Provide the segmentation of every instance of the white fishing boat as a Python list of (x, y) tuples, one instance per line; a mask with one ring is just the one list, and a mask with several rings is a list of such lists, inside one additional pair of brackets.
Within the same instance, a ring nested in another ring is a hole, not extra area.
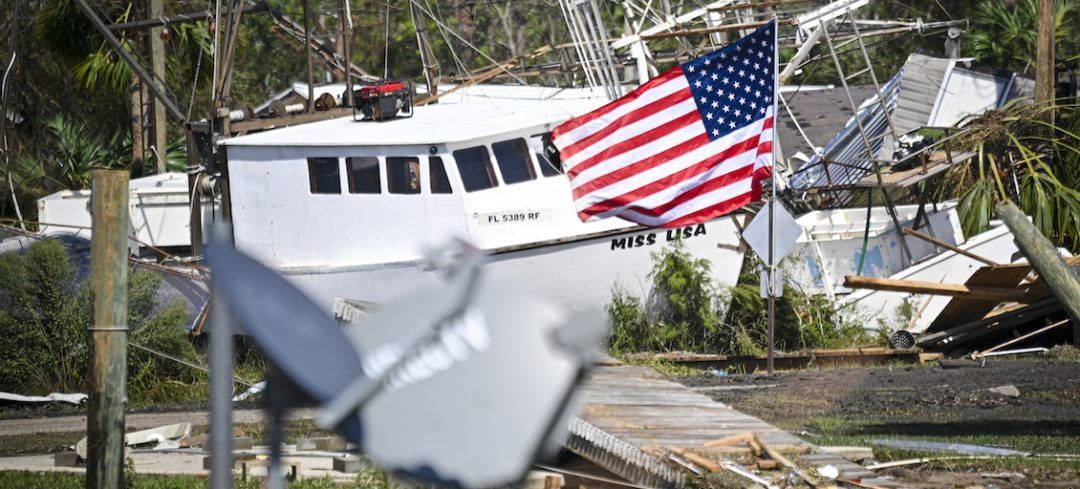
[(600, 91), (509, 86), (478, 86), (446, 95), (435, 105), (416, 108), (412, 116), (377, 122), (338, 118), (225, 139), (229, 196), (224, 203), (231, 218), (236, 246), (288, 277), (329, 312), (337, 298), (382, 304), (437, 278), (437, 272), (423, 266), (426, 248), (462, 237), (491, 255), (486, 271), (495, 277), (517, 281), (554, 300), (575, 307), (602, 307), (617, 285), (639, 294), (653, 263), (650, 254), (681, 238), (691, 254), (712, 261), (712, 277), (719, 285), (734, 285), (744, 257), (733, 217), (676, 229), (647, 229), (616, 218), (582, 224), (573, 206), (570, 186), (548, 137), (552, 129), (568, 118), (588, 112), (606, 102)]

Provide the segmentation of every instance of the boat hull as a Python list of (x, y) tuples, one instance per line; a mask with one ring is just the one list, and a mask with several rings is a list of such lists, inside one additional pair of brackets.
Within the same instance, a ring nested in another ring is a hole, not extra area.
[[(709, 260), (711, 277), (718, 286), (733, 286), (738, 278), (744, 254), (740, 249), (737, 229), (732, 218), (722, 218), (708, 223), (673, 229), (639, 229), (608, 233), (529, 246), (489, 250), (489, 262), (484, 265), (485, 273), (496, 280), (516, 283), (560, 304), (579, 310), (601, 308), (610, 301), (614, 288), (619, 287), (634, 295), (645, 296), (649, 289), (648, 277), (653, 265), (653, 254), (681, 239), (691, 256)], [(284, 269), (278, 270), (325, 310), (330, 311), (338, 299), (379, 304), (389, 303), (421, 286), (443, 280), (440, 273), (421, 260), (367, 266)]]

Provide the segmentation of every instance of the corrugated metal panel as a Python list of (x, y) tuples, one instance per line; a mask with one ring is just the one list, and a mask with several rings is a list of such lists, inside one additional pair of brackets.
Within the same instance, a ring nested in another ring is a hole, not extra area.
[[(848, 121), (843, 130), (826, 145), (822, 154), (814, 157), (804, 167), (794, 174), (790, 182), (792, 188), (803, 190), (814, 187), (848, 184), (860, 179), (872, 170), (872, 161), (867, 158), (866, 146), (854, 117)], [(887, 118), (875, 95), (862, 103), (858, 116), (870, 141), (873, 157), (877, 158), (884, 143), (884, 137), (889, 128)], [(894, 113), (900, 93), (900, 88), (903, 72), (899, 72), (882, 87), (887, 108)], [(837, 196), (843, 203), (850, 199), (842, 196)], [(823, 158), (828, 165), (822, 163)]]
[(937, 58), (912, 53), (906, 61), (902, 70), (903, 76), (901, 82), (902, 89), (897, 107), (893, 115), (893, 120), (899, 134), (903, 134), (927, 125), (937, 100), (942, 81), (947, 70), (954, 60)]

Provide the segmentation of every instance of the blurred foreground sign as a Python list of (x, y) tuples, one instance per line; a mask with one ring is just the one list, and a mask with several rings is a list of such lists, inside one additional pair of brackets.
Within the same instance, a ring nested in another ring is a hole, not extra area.
[(572, 318), (565, 310), (521, 290), (477, 276), (467, 287), (459, 278), (451, 285), (422, 290), (376, 312), (361, 324), (343, 332), (326, 314), (278, 275), (230, 247), (214, 245), (206, 250), (216, 284), (225, 296), (235, 316), (272, 361), (303, 393), (325, 406), (360, 384), (377, 389), (374, 396), (364, 400), (337, 428), (383, 468), (430, 482), (468, 487), (488, 487), (520, 481), (537, 457), (556, 451), (565, 433), (574, 389), (608, 329), (602, 315)]
[(774, 213), (773, 232), (774, 249), (772, 263), (768, 263), (769, 225), (769, 207), (773, 203), (767, 202), (742, 232), (742, 237), (754, 252), (768, 265), (777, 265), (789, 251), (803, 233), (803, 228), (787, 210), (783, 204), (777, 205)]

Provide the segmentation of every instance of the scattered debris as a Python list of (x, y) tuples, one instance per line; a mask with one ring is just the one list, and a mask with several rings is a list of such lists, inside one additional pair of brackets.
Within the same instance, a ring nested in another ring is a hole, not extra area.
[[(178, 423), (129, 433), (124, 435), (124, 443), (126, 447), (135, 447), (148, 445), (152, 443), (156, 446), (167, 440), (172, 441), (192, 436), (192, 427), (191, 423)], [(84, 437), (74, 447), (76, 454), (83, 459), (87, 459), (87, 450), (88, 438)], [(178, 443), (168, 443), (165, 448), (180, 448)]]
[(817, 469), (818, 474), (827, 479), (831, 480), (836, 479), (839, 475), (839, 469), (832, 465), (826, 465), (818, 468)]
[(976, 353), (971, 356), (975, 358), (981, 358), (995, 356), (1020, 355), (1034, 353), (1045, 353), (1051, 351), (1045, 347), (1034, 347), (1032, 348), (1027, 348), (1012, 350), (1006, 350), (987, 353)]
[(746, 478), (769, 489), (779, 489), (779, 487), (771, 482), (754, 474), (746, 469), (731, 461), (726, 461), (722, 463), (722, 468)]
[(1016, 398), (1020, 397), (1020, 391), (1013, 385), (1005, 385), (1003, 386), (993, 387), (988, 389), (990, 392), (1012, 398)]
[(926, 463), (939, 461), (960, 460), (991, 459), (997, 457), (981, 455), (972, 455), (970, 456), (950, 456), (928, 457), (909, 459), (878, 463), (867, 465), (866, 469), (873, 471), (885, 469)]
[(771, 458), (777, 462), (785, 466), (813, 487), (818, 487), (817, 481), (791, 461), (768, 445), (757, 434), (753, 434), (754, 442), (760, 446), (763, 450)]
[(851, 446), (819, 446), (818, 448), (827, 453), (839, 456), (847, 460), (854, 462), (859, 462), (874, 458), (873, 450), (869, 447)]
[(64, 402), (75, 405), (81, 405), (85, 403), (88, 398), (87, 394), (77, 393), (68, 394), (60, 393), (51, 393), (46, 396), (28, 396), (4, 392), (0, 392), (0, 401), (31, 403), (60, 402)]
[(960, 453), (960, 454), (992, 456), (1030, 456), (1031, 452), (1025, 452), (1016, 450), (975, 445), (952, 443), (946, 443), (925, 441), (882, 439), (877, 439), (870, 442), (874, 445), (920, 451), (938, 451)]

